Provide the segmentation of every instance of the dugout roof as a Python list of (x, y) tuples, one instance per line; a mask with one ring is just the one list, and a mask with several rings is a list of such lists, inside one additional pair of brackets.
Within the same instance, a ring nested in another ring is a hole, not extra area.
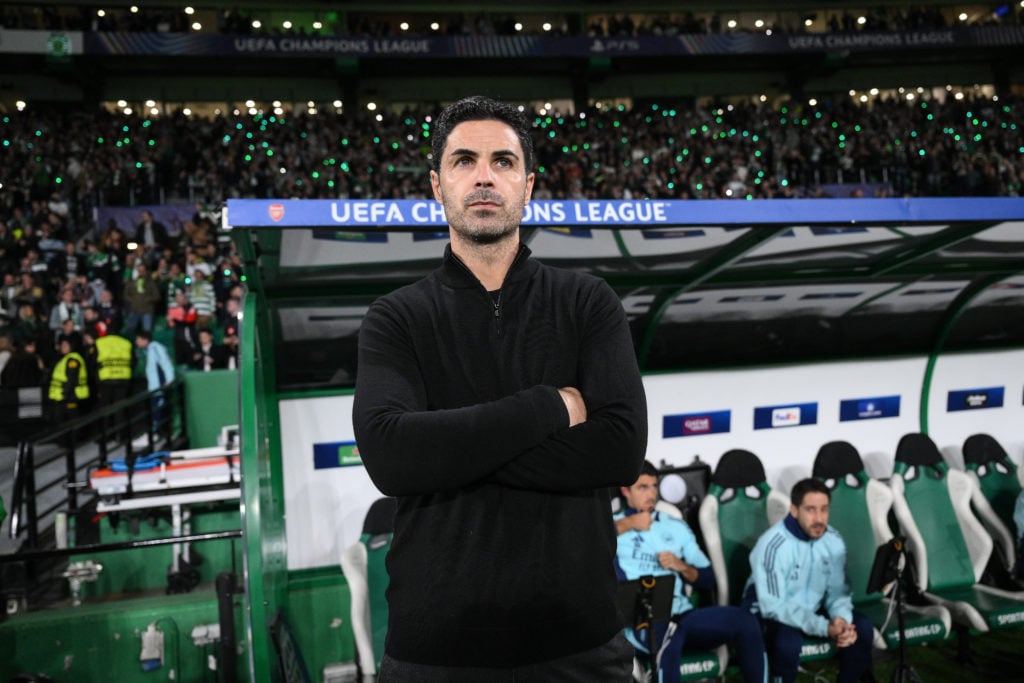
[[(873, 199), (634, 201), (539, 201), (529, 204), (521, 235), (538, 260), (599, 275), (618, 293), (629, 318), (641, 368), (647, 372), (1009, 348), (1024, 345), (1024, 198)], [(362, 315), (376, 296), (419, 278), (437, 266), (448, 234), (439, 205), (429, 200), (365, 201), (343, 200), (229, 200), (226, 221), (249, 256), (246, 273), (250, 289), (265, 297), (274, 329), (279, 391), (350, 387), (354, 384), (356, 339)]]

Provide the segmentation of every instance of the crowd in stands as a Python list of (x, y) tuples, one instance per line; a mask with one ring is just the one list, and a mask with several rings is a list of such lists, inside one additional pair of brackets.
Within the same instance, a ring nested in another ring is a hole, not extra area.
[[(333, 20), (320, 21), (317, 29), (297, 21), (291, 29), (265, 22), (254, 25), (261, 12), (233, 6), (216, 11), (216, 23), (203, 29), (230, 35), (277, 33), (384, 37), (415, 34), (458, 35), (503, 35), (532, 34), (631, 37), (648, 35), (715, 34), (769, 29), (788, 33), (932, 30), (957, 25), (961, 9), (950, 5), (924, 5), (901, 7), (880, 6), (856, 12), (836, 7), (783, 12), (769, 7), (763, 10), (763, 27), (729, 22), (741, 12), (725, 13), (718, 11), (637, 12), (573, 14), (553, 10), (542, 13), (549, 27), (527, 16), (508, 14), (503, 8), (475, 13), (450, 12), (332, 13)], [(98, 7), (81, 5), (10, 5), (0, 8), (0, 27), (22, 29), (137, 32), (188, 32), (194, 19), (179, 8), (163, 7), (109, 7), (98, 13)], [(967, 19), (973, 25), (998, 24), (1024, 24), (1024, 9), (1006, 5)], [(758, 12), (744, 8), (744, 15), (754, 16)]]
[[(55, 200), (35, 200), (6, 216), (0, 227), (0, 389), (49, 386), (50, 403), (61, 392), (56, 375), (68, 382), (66, 356), (78, 353), (73, 382), (83, 371), (92, 389), (84, 396), (97, 398), (95, 360), (97, 340), (118, 334), (144, 351), (155, 330), (161, 331), (173, 347), (172, 360), (182, 371), (238, 367), (238, 311), (243, 292), (240, 260), (230, 241), (222, 244), (209, 217), (198, 210), (180, 235), (173, 234), (147, 211), (141, 211), (134, 235), (112, 227), (94, 236), (76, 234), (68, 220), (67, 206)], [(139, 380), (145, 376), (140, 359), (134, 370)], [(55, 416), (68, 414), (57, 410)]]
[[(78, 345), (105, 334), (153, 330), (156, 321), (173, 332), (173, 353), (178, 365), (210, 367), (211, 354), (198, 353), (200, 330), (208, 328), (232, 351), (215, 357), (237, 363), (236, 315), (241, 293), (241, 264), (229, 241), (218, 240), (216, 216), (202, 209), (230, 198), (428, 198), (429, 128), (434, 105), (400, 111), (342, 113), (301, 111), (290, 115), (233, 113), (207, 118), (176, 113), (155, 117), (67, 107), (29, 108), (0, 116), (0, 364), (5, 364), (0, 386), (29, 381), (53, 366), (61, 338), (68, 336)], [(541, 114), (534, 118), (538, 165), (535, 199), (754, 198), (822, 196), (824, 183), (862, 183), (884, 196), (1021, 196), (1024, 186), (1024, 148), (1019, 128), (1024, 100), (1012, 97), (934, 100), (878, 99), (866, 105), (851, 100), (775, 107), (762, 103), (594, 108), (571, 115)], [(187, 198), (203, 202), (181, 229), (161, 225), (141, 209), (134, 233), (91, 223), (94, 206), (183, 202)], [(11, 381), (16, 367), (28, 377)]]
[[(755, 198), (820, 196), (823, 184), (876, 183), (893, 196), (1020, 196), (1024, 187), (1024, 162), (1020, 126), (1024, 102), (1020, 97), (945, 99), (947, 101), (879, 99), (864, 105), (847, 98), (814, 104), (657, 105), (590, 109), (570, 115), (546, 114), (534, 118), (538, 152), (537, 198)], [(0, 168), (4, 169), (0, 197), (0, 236), (5, 240), (22, 224), (34, 222), (35, 233), (57, 229), (47, 223), (71, 221), (75, 236), (97, 205), (145, 205), (176, 201), (218, 203), (230, 198), (415, 198), (428, 196), (429, 119), (437, 107), (424, 106), (400, 111), (309, 112), (303, 109), (289, 115), (227, 113), (207, 118), (178, 112), (158, 117), (78, 108), (31, 108), (0, 117)]]

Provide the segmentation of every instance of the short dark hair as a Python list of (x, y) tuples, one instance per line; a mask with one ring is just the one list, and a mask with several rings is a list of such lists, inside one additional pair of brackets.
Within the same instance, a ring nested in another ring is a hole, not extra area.
[(830, 490), (823, 481), (815, 478), (806, 478), (797, 482), (793, 487), (791, 491), (791, 503), (798, 507), (802, 504), (804, 497), (809, 493), (824, 493), (830, 500), (831, 496)]
[(657, 468), (649, 461), (645, 460), (642, 465), (639, 477), (644, 475), (657, 477), (658, 473)]
[(483, 96), (472, 96), (460, 100), (448, 106), (441, 112), (431, 130), (431, 146), (432, 168), (438, 172), (448, 138), (452, 131), (458, 124), (469, 121), (478, 121), (495, 120), (507, 124), (514, 130), (521, 144), (525, 172), (531, 173), (534, 162), (534, 147), (530, 132), (530, 126), (525, 115), (515, 106)]
[(150, 331), (143, 329), (139, 329), (135, 334), (136, 339), (142, 338), (148, 341), (152, 341), (152, 335)]

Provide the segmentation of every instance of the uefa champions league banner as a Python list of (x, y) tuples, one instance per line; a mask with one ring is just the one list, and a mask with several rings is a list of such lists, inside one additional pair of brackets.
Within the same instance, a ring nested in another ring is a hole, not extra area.
[[(438, 58), (554, 58), (599, 56), (614, 57), (639, 57), (728, 54), (778, 54), (821, 53), (838, 50), (859, 51), (934, 49), (1024, 45), (1024, 26), (1000, 25), (885, 32), (865, 31), (832, 33), (738, 32), (660, 36), (608, 37), (519, 35), (511, 36), (400, 36), (372, 38), (344, 35), (225, 35), (201, 32), (177, 33), (87, 32), (81, 35), (85, 54), (156, 55), (259, 57), (352, 57), (374, 59), (425, 57)], [(5, 42), (0, 40), (0, 52), (4, 51)]]
[[(846, 226), (933, 222), (940, 225), (965, 220), (1024, 220), (1024, 198), (992, 197), (980, 202), (964, 198), (897, 199), (641, 200), (532, 200), (525, 208), (522, 225), (529, 227), (650, 227), (682, 226), (825, 225)], [(447, 228), (443, 207), (434, 200), (318, 200), (228, 199), (225, 224), (232, 228), (286, 228), (290, 227), (407, 230)]]

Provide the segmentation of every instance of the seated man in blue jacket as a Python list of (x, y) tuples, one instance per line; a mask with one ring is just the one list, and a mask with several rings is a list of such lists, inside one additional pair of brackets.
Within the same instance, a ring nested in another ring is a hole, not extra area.
[(839, 650), (839, 668), (838, 683), (855, 683), (870, 668), (873, 628), (867, 616), (854, 612), (846, 572), (846, 547), (841, 537), (829, 524), (830, 491), (820, 480), (809, 478), (797, 482), (792, 489), (790, 513), (761, 535), (750, 555), (751, 574), (745, 592), (745, 604), (751, 604), (762, 621), (772, 681), (792, 682), (797, 676), (803, 634), (830, 638)]
[[(660, 644), (661, 651), (656, 654), (657, 680), (663, 683), (679, 682), (681, 653), (684, 648), (711, 649), (726, 643), (736, 650), (744, 683), (763, 683), (766, 679), (766, 664), (763, 640), (757, 619), (747, 610), (732, 606), (712, 606), (695, 609), (684, 592), (684, 585), (688, 583), (703, 591), (715, 589), (715, 578), (709, 562), (688, 525), (683, 520), (654, 511), (657, 500), (657, 469), (645, 460), (638, 479), (632, 486), (619, 489), (625, 501), (625, 509), (614, 516), (618, 537), (617, 544), (616, 571), (620, 580), (631, 580), (646, 576), (675, 576), (672, 622), (655, 624), (655, 642)], [(626, 636), (638, 651), (648, 652), (648, 633), (627, 628)]]

